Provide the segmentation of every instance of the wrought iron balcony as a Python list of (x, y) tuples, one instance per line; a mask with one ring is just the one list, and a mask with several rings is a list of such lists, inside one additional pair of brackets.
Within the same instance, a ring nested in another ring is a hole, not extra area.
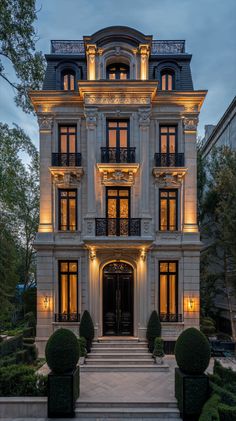
[(54, 315), (55, 317), (55, 322), (79, 322), (80, 320), (80, 314), (78, 313), (58, 313)]
[(104, 163), (135, 163), (135, 147), (123, 148), (124, 147), (119, 148), (113, 147), (101, 147), (101, 162)]
[(162, 153), (155, 153), (155, 166), (158, 167), (184, 167), (184, 153), (168, 153), (170, 154)]
[(163, 322), (182, 322), (182, 314), (174, 314), (160, 313), (160, 321)]
[(52, 166), (58, 167), (56, 166), (63, 167), (80, 167), (81, 165), (81, 153), (52, 153)]
[(96, 236), (141, 236), (141, 218), (96, 218)]

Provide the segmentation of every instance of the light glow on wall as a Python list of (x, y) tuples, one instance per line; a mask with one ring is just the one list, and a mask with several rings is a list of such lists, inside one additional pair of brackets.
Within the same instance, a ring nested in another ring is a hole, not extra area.
[(50, 308), (50, 297), (46, 295), (43, 300), (43, 306), (45, 310), (49, 310)]
[(189, 294), (184, 297), (184, 311), (190, 313), (200, 312), (199, 311), (199, 297), (197, 296), (191, 295), (193, 294)]

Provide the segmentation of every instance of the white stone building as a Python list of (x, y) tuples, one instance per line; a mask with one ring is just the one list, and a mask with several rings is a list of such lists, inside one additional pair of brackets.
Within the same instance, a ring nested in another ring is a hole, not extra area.
[(38, 117), (40, 134), (40, 224), (36, 239), (38, 292), (37, 315), (37, 344), (42, 356), (47, 339), (54, 330), (61, 326), (69, 328), (78, 334), (80, 316), (85, 309), (89, 310), (94, 321), (96, 336), (132, 336), (145, 339), (147, 322), (152, 310), (156, 309), (160, 315), (166, 348), (170, 353), (177, 337), (184, 328), (199, 325), (199, 270), (200, 242), (197, 221), (196, 198), (196, 133), (198, 116), (207, 91), (193, 90), (190, 66), (191, 55), (185, 53), (185, 41), (160, 41), (127, 27), (107, 27), (80, 41), (52, 41), (50, 54), (45, 56), (48, 63), (43, 90), (31, 92), (31, 98)]

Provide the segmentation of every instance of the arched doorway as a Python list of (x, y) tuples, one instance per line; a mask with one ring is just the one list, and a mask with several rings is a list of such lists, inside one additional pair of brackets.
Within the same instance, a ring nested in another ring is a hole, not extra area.
[(106, 265), (103, 270), (103, 335), (108, 336), (133, 336), (133, 312), (134, 290), (133, 268), (129, 264), (122, 262), (113, 262)]

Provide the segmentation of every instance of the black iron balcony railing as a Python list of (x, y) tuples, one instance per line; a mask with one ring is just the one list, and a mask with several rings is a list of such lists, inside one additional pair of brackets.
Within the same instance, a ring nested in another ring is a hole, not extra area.
[(160, 313), (160, 321), (163, 322), (182, 322), (182, 314), (174, 314)]
[(81, 153), (52, 153), (52, 166), (67, 167), (73, 167), (71, 166), (80, 167), (81, 165)]
[(123, 148), (124, 147), (119, 148), (111, 147), (101, 147), (101, 162), (104, 163), (135, 163), (135, 147)]
[(80, 314), (78, 313), (58, 313), (56, 314), (55, 315), (55, 322), (79, 322), (80, 320)]
[(141, 218), (96, 218), (96, 236), (141, 236)]
[(155, 153), (155, 166), (158, 167), (183, 167), (184, 165), (184, 153), (168, 153), (170, 154), (162, 153)]

